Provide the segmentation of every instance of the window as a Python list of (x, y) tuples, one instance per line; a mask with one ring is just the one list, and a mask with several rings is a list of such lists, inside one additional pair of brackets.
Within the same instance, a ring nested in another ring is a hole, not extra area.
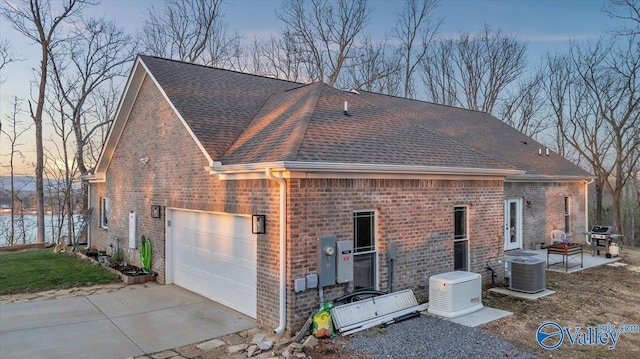
[(359, 211), (354, 213), (354, 284), (355, 290), (370, 290), (376, 288), (377, 255), (375, 249), (375, 236), (376, 232), (375, 215), (375, 211)]
[(454, 270), (458, 271), (469, 271), (469, 248), (468, 225), (468, 206), (456, 206), (454, 209)]
[(565, 197), (564, 198), (564, 232), (568, 234), (571, 233), (571, 214), (570, 216), (571, 210), (571, 197), (567, 196)]
[(100, 223), (101, 227), (106, 228), (108, 228), (108, 223), (110, 215), (111, 209), (111, 203), (110, 199), (105, 197), (101, 197), (100, 200)]

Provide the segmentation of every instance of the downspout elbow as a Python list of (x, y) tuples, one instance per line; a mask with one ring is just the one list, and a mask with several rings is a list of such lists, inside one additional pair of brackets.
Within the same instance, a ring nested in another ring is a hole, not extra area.
[(279, 223), (279, 227), (280, 239), (279, 243), (280, 251), (280, 258), (279, 299), (279, 326), (274, 329), (275, 334), (281, 334), (286, 329), (286, 182), (283, 178), (277, 177), (273, 174), (271, 168), (265, 168), (265, 174), (267, 179), (275, 181), (279, 183), (280, 191), (280, 199), (279, 210), (280, 214)]

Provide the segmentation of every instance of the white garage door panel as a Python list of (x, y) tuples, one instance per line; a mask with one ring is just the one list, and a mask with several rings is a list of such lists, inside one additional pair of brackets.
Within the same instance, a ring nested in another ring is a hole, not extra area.
[(253, 317), (256, 315), (256, 245), (257, 236), (251, 233), (251, 218), (224, 214), (171, 210), (171, 221), (172, 259), (173, 279), (174, 283)]

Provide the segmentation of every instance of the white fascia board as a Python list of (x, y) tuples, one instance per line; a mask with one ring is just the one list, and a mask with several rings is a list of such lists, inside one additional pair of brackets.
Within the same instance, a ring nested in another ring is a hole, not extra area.
[(192, 130), (169, 98), (164, 90), (160, 85), (146, 65), (142, 60), (141, 64), (145, 69), (148, 75), (152, 80), (177, 117), (179, 118), (183, 125), (197, 145), (203, 154), (207, 159), (208, 163), (213, 163), (212, 159), (199, 140), (195, 135)]
[(471, 176), (486, 179), (490, 177), (498, 179), (502, 179), (507, 176), (522, 175), (524, 171), (517, 170), (449, 167), (393, 165), (372, 164), (331, 163), (319, 162), (280, 161), (276, 162), (224, 165), (219, 162), (214, 162), (213, 166), (206, 168), (211, 174), (218, 174), (221, 179), (242, 179), (240, 175), (258, 174), (246, 178), (265, 178), (258, 175), (266, 168), (270, 168), (275, 172), (283, 173), (285, 178), (326, 178), (330, 177), (361, 178), (378, 178), (375, 176), (382, 176), (379, 178), (396, 178), (400, 176), (415, 176), (462, 177), (467, 178)]
[(596, 178), (595, 176), (572, 176), (550, 175), (531, 175), (524, 174), (517, 176), (507, 176), (505, 183), (506, 182), (513, 182), (515, 183), (520, 182), (522, 183), (527, 182), (531, 183), (532, 182), (580, 182), (589, 181)]

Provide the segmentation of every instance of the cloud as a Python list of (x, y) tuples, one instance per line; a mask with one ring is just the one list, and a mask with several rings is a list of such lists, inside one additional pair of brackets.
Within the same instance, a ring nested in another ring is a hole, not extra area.
[(574, 40), (596, 40), (600, 38), (602, 34), (590, 34), (586, 33), (582, 34), (566, 34), (560, 33), (556, 34), (550, 33), (531, 33), (529, 34), (517, 34), (518, 39), (531, 42), (543, 42), (547, 43), (556, 42), (566, 42)]

